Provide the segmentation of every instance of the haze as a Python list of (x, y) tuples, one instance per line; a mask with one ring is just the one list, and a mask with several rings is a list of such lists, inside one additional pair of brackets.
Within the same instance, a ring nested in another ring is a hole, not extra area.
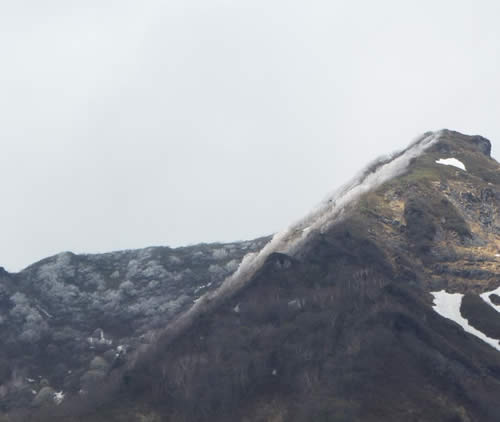
[(500, 3), (493, 1), (276, 1), (170, 0), (114, 1), (26, 0), (0, 4), (0, 45), (2, 53), (0, 72), (0, 195), (0, 265), (14, 272), (44, 257), (66, 250), (90, 253), (158, 245), (176, 246), (204, 242), (247, 239), (276, 232), (307, 212), (327, 194), (351, 178), (365, 164), (380, 155), (403, 147), (424, 131), (448, 128), (471, 134), (480, 134), (493, 141), (493, 155), (498, 157), (500, 133), (499, 107), (500, 71)]

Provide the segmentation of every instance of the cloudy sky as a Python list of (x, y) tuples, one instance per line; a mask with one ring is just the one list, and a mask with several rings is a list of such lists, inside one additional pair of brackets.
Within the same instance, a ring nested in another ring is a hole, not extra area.
[(97, 252), (154, 245), (185, 245), (205, 241), (227, 241), (250, 238), (278, 231), (303, 214), (375, 157), (404, 147), (420, 133), (445, 127), (490, 138), (498, 158), (500, 154), (500, 2), (484, 0), (355, 1), (233, 0), (44, 0), (0, 2), (0, 196), (0, 264), (13, 272), (58, 251)]

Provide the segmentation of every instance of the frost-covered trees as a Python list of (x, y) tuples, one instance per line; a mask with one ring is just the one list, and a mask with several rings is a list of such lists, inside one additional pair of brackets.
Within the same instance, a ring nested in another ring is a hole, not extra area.
[(215, 249), (212, 254), (213, 258), (218, 260), (223, 259), (224, 259), (228, 256), (228, 252), (223, 248), (219, 248), (221, 249)]
[(29, 301), (25, 295), (18, 292), (13, 295), (10, 299), (14, 306), (10, 311), (9, 315), (18, 326), (21, 327), (19, 339), (24, 342), (31, 343), (38, 342), (48, 329), (48, 325), (38, 310), (30, 305)]
[[(242, 258), (248, 251), (249, 246), (259, 248), (268, 240), (263, 239), (254, 243), (205, 244), (176, 249), (164, 248), (149, 248), (137, 251), (125, 251), (94, 255), (79, 255), (64, 253), (46, 259), (29, 267), (18, 274), (16, 283), (0, 283), (0, 330), (3, 336), (0, 351), (0, 362), (7, 358), (23, 369), (20, 380), (25, 384), (25, 377), (37, 380), (41, 372), (51, 381), (50, 390), (45, 390), (36, 401), (44, 401), (60, 390), (69, 395), (101, 381), (107, 374), (101, 359), (95, 360), (95, 356), (102, 356), (110, 365), (114, 365), (115, 344), (127, 344), (131, 351), (150, 341), (154, 329), (163, 328), (179, 314), (193, 305), (193, 300), (218, 287), (226, 277), (237, 269)], [(30, 401), (42, 390), (36, 388), (36, 395), (29, 394)], [(0, 366), (0, 389), (4, 384)], [(37, 367), (37, 362), (43, 362), (43, 366)], [(11, 379), (9, 367), (7, 380)], [(37, 353), (41, 356), (33, 357)]]

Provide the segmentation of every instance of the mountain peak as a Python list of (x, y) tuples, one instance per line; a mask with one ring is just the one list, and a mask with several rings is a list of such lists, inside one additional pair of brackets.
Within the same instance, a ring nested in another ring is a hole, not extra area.
[[(443, 130), (424, 134), (403, 151), (373, 162), (342, 188), (327, 197), (317, 208), (273, 237), (247, 244), (199, 245), (191, 250), (160, 248), (92, 256), (65, 256), (39, 263), (22, 272), (0, 299), (0, 309), (5, 321), (0, 330), (6, 341), (3, 353), (13, 362), (26, 363), (23, 382), (4, 364), (3, 395), (27, 406), (47, 389), (47, 384), (34, 378), (42, 370), (20, 352), (19, 339), (30, 340), (30, 356), (44, 356), (44, 368), (55, 367), (47, 376), (54, 392), (61, 390), (66, 397), (55, 413), (43, 418), (36, 408), (32, 421), (63, 420), (77, 408), (84, 411), (78, 422), (159, 420), (167, 422), (211, 420), (223, 421), (356, 421), (371, 422), (413, 420), (423, 421), (497, 422), (500, 418), (497, 402), (500, 394), (500, 266), (500, 166), (490, 155), (491, 143), (485, 138)], [(40, 355), (38, 344), (48, 344)], [(33, 399), (33, 387), (42, 388)], [(46, 331), (44, 339), (33, 336)], [(83, 322), (85, 331), (75, 331)]]
[(491, 142), (486, 138), (482, 136), (478, 135), (469, 135), (463, 134), (459, 132), (447, 129), (443, 129), (438, 132), (439, 139), (439, 143), (441, 146), (451, 144), (455, 144), (455, 146), (462, 146), (467, 148), (476, 150), (482, 153), (488, 157), (491, 157)]

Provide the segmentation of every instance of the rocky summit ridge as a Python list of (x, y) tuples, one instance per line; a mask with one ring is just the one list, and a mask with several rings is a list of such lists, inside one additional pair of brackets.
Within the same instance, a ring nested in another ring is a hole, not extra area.
[[(5, 407), (6, 420), (135, 421), (432, 421), (463, 422), (500, 420), (498, 401), (500, 385), (500, 166), (491, 156), (491, 143), (485, 138), (444, 130), (426, 133), (401, 152), (373, 162), (350, 183), (326, 199), (307, 216), (272, 238), (247, 243), (247, 249), (233, 246), (235, 257), (215, 258), (221, 245), (206, 251), (204, 255), (220, 262), (204, 261), (197, 274), (204, 281), (213, 264), (223, 268), (234, 258), (239, 264), (217, 278), (212, 290), (200, 282), (190, 290), (205, 286), (189, 305), (179, 306), (166, 322), (133, 315), (140, 293), (127, 293), (137, 290), (140, 278), (146, 286), (160, 275), (159, 262), (167, 272), (173, 272), (165, 263), (174, 252), (124, 260), (133, 271), (124, 281), (122, 271), (102, 257), (102, 268), (106, 268), (104, 281), (91, 283), (79, 273), (61, 273), (64, 280), (84, 292), (108, 291), (115, 270), (120, 300), (128, 307), (123, 316), (131, 328), (124, 332), (150, 333), (144, 345), (135, 342), (124, 358), (120, 343), (107, 350), (100, 348), (116, 320), (112, 299), (94, 308), (98, 330), (87, 335), (87, 351), (73, 383), (56, 385), (51, 378), (37, 384), (50, 400), (26, 399), (21, 410)], [(59, 323), (69, 331), (86, 324), (88, 302), (82, 298), (75, 319), (65, 321), (62, 307), (38, 309), (40, 299), (51, 277), (39, 269), (25, 273), (22, 283), (9, 274), (1, 276), (4, 297), (0, 293), (0, 310), (13, 319), (27, 304), (43, 318), (44, 312), (62, 315)], [(50, 355), (39, 338), (35, 347), (21, 369)], [(175, 301), (182, 283), (172, 275), (164, 285), (173, 289), (168, 303)], [(8, 388), (7, 398), (18, 391), (11, 370), (0, 384)], [(20, 286), (31, 286), (42, 283), (32, 296), (15, 290)], [(11, 332), (12, 345), (22, 344), (21, 332)], [(76, 260), (85, 258), (62, 256), (50, 260)], [(22, 326), (36, 323), (38, 318), (25, 318)], [(138, 280), (132, 276), (134, 267), (142, 273)], [(60, 299), (70, 300), (72, 287)], [(165, 299), (160, 297), (154, 307), (163, 306)], [(140, 262), (149, 262), (150, 273)], [(117, 326), (115, 337), (124, 336)]]

